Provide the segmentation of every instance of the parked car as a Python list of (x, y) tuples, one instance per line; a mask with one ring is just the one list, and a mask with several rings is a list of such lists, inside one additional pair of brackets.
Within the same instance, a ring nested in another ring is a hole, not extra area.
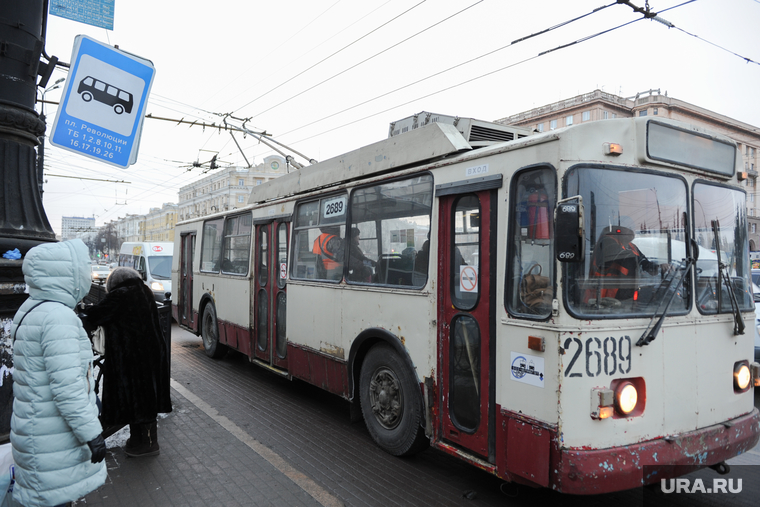
[(107, 278), (110, 273), (110, 268), (106, 265), (91, 265), (91, 277), (93, 282), (103, 281)]

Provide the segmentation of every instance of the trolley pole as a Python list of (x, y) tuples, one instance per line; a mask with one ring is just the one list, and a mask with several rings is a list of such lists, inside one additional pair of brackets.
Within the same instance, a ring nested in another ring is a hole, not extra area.
[[(26, 298), (22, 266), (23, 257), (29, 249), (43, 242), (54, 242), (55, 236), (43, 207), (36, 166), (36, 148), (46, 129), (45, 123), (34, 110), (36, 86), (45, 87), (55, 64), (41, 62), (40, 57), (44, 46), (43, 17), (46, 4), (45, 0), (0, 0), (0, 48), (0, 161), (0, 334), (0, 360), (3, 376), (0, 391), (0, 442), (8, 441), (10, 430), (10, 417), (12, 410), (12, 353), (10, 337), (5, 334), (6, 325)], [(17, 250), (21, 256), (19, 259), (2, 257), (7, 252)]]

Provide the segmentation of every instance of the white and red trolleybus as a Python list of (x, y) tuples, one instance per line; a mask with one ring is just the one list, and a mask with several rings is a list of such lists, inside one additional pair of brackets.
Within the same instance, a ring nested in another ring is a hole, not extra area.
[[(547, 487), (570, 494), (593, 494), (632, 488), (672, 476), (675, 465), (725, 469), (725, 461), (758, 444), (760, 417), (753, 405), (753, 387), (760, 384), (760, 365), (753, 363), (753, 317), (745, 193), (740, 185), (739, 158), (735, 142), (697, 127), (647, 117), (592, 122), (532, 135), (496, 135), (501, 141), (476, 148), (472, 131), (466, 139), (454, 125), (435, 122), (253, 187), (247, 207), (177, 223), (174, 260), (175, 317), (182, 327), (201, 335), (207, 355), (218, 358), (229, 347), (248, 355), (251, 361), (281, 375), (301, 379), (348, 399), (359, 410), (376, 444), (393, 455), (408, 455), (430, 445), (509, 481)], [(489, 137), (482, 123), (477, 136)]]

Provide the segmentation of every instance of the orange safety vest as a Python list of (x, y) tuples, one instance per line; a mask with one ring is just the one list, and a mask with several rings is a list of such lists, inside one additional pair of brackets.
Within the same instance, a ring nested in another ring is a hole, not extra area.
[[(606, 268), (597, 265), (596, 255), (592, 262), (590, 273), (590, 277), (624, 277), (629, 275), (630, 270), (615, 262), (608, 264)], [(619, 245), (623, 251), (629, 251), (637, 257), (640, 257), (640, 252), (634, 244), (629, 243), (630, 248), (628, 248), (613, 236), (608, 236)], [(620, 288), (606, 288), (600, 290), (600, 297), (606, 297), (615, 298)], [(587, 289), (584, 300), (586, 303), (596, 292), (591, 289)]]
[(326, 270), (330, 270), (339, 269), (342, 264), (336, 260), (336, 253), (329, 251), (327, 247), (330, 240), (337, 237), (335, 234), (323, 233), (315, 240), (312, 252), (321, 256), (323, 264)]

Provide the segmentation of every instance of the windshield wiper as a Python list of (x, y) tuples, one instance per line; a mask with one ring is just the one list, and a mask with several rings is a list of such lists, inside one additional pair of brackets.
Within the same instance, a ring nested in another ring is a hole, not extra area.
[(745, 325), (743, 321), (736, 296), (731, 286), (730, 279), (730, 274), (728, 270), (728, 266), (721, 261), (721, 252), (719, 240), (719, 221), (716, 219), (711, 222), (713, 230), (714, 240), (716, 247), (716, 252), (718, 264), (718, 313), (722, 308), (722, 292), (720, 288), (721, 284), (721, 277), (727, 289), (729, 300), (734, 318), (734, 335), (744, 335)]
[[(726, 286), (734, 318), (734, 335), (744, 335), (745, 326), (739, 307), (736, 295), (731, 286), (730, 279), (730, 275), (728, 271), (728, 266), (725, 264), (720, 264), (718, 275), (721, 276), (721, 271), (725, 269), (725, 273), (722, 275), (724, 284)], [(719, 288), (720, 286), (720, 280), (719, 282)]]
[[(692, 248), (692, 255), (681, 261), (682, 266), (673, 270), (670, 280), (668, 280), (666, 292), (671, 289), (672, 284), (676, 277), (677, 270), (681, 269), (682, 273), (678, 283), (672, 291), (661, 314), (658, 319), (658, 313), (664, 299), (660, 301), (647, 327), (642, 335), (636, 343), (636, 346), (643, 346), (647, 345), (656, 338), (663, 324), (670, 306), (678, 290), (682, 285), (686, 276), (690, 272), (691, 268), (696, 262), (698, 258), (698, 248), (696, 242), (692, 239), (690, 241)], [(656, 318), (657, 321), (653, 328), (652, 326)]]

